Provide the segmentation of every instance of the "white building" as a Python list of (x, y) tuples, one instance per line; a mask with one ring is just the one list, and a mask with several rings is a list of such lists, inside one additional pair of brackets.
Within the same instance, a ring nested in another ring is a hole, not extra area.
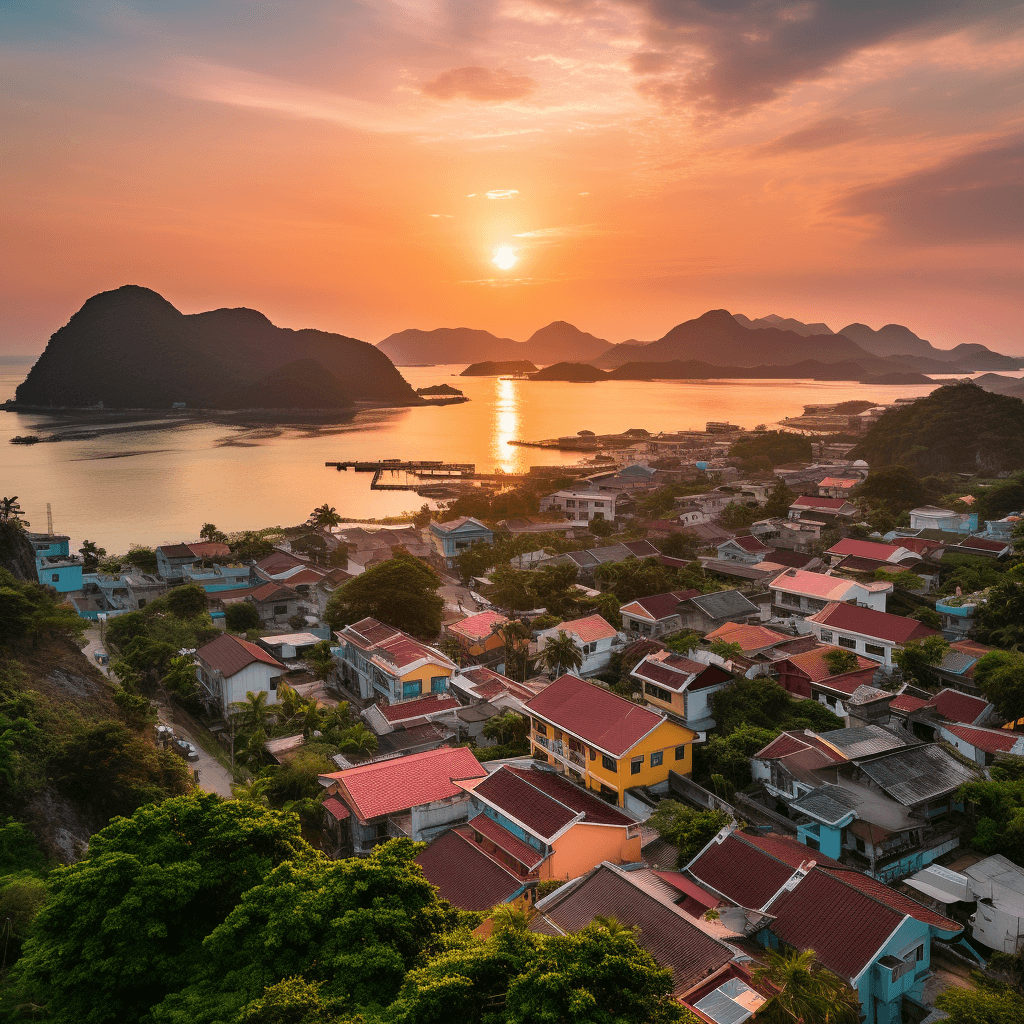
[(854, 604), (880, 612), (885, 612), (887, 596), (893, 589), (893, 583), (883, 582), (860, 583), (841, 577), (795, 569), (788, 569), (773, 580), (769, 585), (772, 596), (773, 613), (778, 617), (811, 615), (823, 610), (831, 602)]
[[(556, 637), (563, 631), (569, 635), (583, 654), (583, 660), (577, 672), (581, 677), (599, 672), (609, 665), (614, 648), (619, 640), (619, 632), (597, 613), (583, 618), (567, 621), (539, 633), (537, 641), (538, 653), (542, 653), (549, 639)], [(570, 666), (562, 666), (562, 671), (568, 671)]]
[(245, 701), (247, 693), (267, 693), (267, 704), (275, 704), (277, 700), (278, 682), (286, 671), (285, 666), (261, 647), (226, 632), (200, 649), (196, 655), (196, 674), (203, 696), (226, 714), (230, 706)]
[(576, 490), (569, 489), (557, 491), (540, 500), (540, 512), (563, 511), (567, 520), (588, 522), (597, 519), (614, 520), (616, 515), (615, 507), (618, 495), (614, 492), (604, 492), (592, 490)]
[(892, 653), (911, 640), (920, 640), (939, 633), (916, 620), (845, 603), (832, 602), (824, 609), (804, 619), (805, 624), (821, 643), (837, 646), (881, 663), (887, 667), (892, 666)]
[(910, 511), (910, 526), (911, 530), (930, 529), (958, 533), (968, 533), (977, 526), (977, 513), (961, 514), (934, 506), (923, 506)]

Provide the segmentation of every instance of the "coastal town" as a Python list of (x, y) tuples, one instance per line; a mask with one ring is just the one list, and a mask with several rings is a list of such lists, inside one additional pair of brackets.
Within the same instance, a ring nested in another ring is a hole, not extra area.
[[(87, 653), (158, 745), (183, 759), (194, 785), (224, 799), (294, 810), (306, 841), (330, 859), (371, 858), (396, 839), (414, 842), (416, 867), (445, 902), (476, 917), (479, 936), (491, 935), (511, 908), (535, 934), (566, 935), (600, 920), (616, 920), (672, 977), (672, 998), (701, 1021), (730, 1024), (755, 1017), (781, 990), (769, 967), (778, 950), (810, 950), (866, 1024), (934, 1022), (936, 996), (1003, 975), (1024, 944), (1024, 866), (1013, 822), (995, 814), (1024, 772), (1023, 482), (1018, 472), (918, 475), (901, 466), (872, 467), (852, 442), (710, 422), (703, 434), (656, 435), (630, 430), (627, 445), (581, 439), (587, 451), (578, 466), (541, 468), (508, 486), (478, 486), (394, 524), (349, 523), (327, 502), (299, 526), (227, 536), (209, 522), (193, 537), (112, 557), (92, 542), (24, 526), (38, 581), (82, 621)], [(867, 417), (866, 431), (886, 410), (805, 414)], [(5, 521), (19, 523), (17, 499), (5, 499)]]

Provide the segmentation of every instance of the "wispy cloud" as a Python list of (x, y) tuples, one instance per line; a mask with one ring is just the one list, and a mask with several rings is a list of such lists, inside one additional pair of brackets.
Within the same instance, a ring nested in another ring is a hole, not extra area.
[(491, 69), (478, 66), (451, 68), (442, 72), (422, 85), (421, 91), (425, 94), (442, 100), (465, 99), (490, 103), (503, 102), (528, 96), (536, 89), (537, 82), (528, 76), (513, 74), (505, 68)]

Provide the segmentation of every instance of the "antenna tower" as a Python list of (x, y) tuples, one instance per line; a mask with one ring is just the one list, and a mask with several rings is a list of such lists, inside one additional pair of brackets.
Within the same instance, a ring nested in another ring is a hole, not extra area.
[(47, 502), (47, 531), (49, 535), (53, 535), (53, 521), (51, 503)]

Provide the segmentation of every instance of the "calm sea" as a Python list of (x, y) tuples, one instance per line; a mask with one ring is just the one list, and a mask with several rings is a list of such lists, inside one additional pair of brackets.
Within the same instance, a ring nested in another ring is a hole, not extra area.
[[(9, 437), (60, 429), (60, 424), (44, 417), (0, 412), (0, 495), (18, 495), (33, 529), (46, 529), (46, 503), (51, 503), (55, 530), (69, 534), (76, 549), (85, 537), (116, 553), (135, 543), (151, 545), (196, 538), (201, 525), (209, 520), (225, 531), (300, 523), (316, 505), (328, 502), (349, 518), (383, 517), (419, 507), (423, 500), (412, 492), (371, 492), (369, 475), (324, 468), (326, 460), (428, 459), (475, 463), (480, 471), (522, 472), (531, 465), (575, 463), (580, 455), (511, 446), (510, 439), (544, 439), (589, 430), (605, 434), (639, 426), (653, 432), (703, 427), (707, 420), (726, 420), (749, 428), (800, 413), (805, 404), (865, 398), (880, 402), (927, 394), (930, 386), (870, 387), (854, 382), (773, 381), (616, 382), (580, 384), (455, 377), (464, 366), (403, 367), (401, 371), (413, 387), (448, 382), (464, 391), (471, 401), (460, 405), (360, 413), (351, 424), (314, 431), (291, 427), (250, 430), (219, 424), (144, 425), (91, 439), (25, 446), (6, 443)], [(0, 363), (0, 403), (12, 396), (32, 364)]]

